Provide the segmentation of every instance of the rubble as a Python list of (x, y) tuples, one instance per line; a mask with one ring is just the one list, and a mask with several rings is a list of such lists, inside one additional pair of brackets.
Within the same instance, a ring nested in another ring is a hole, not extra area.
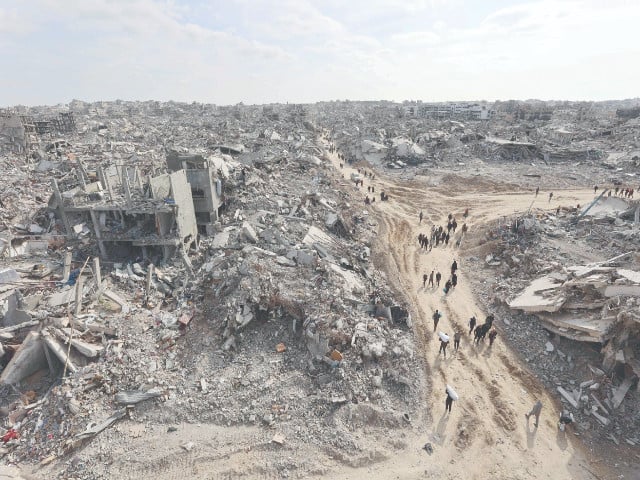
[[(271, 121), (249, 109), (241, 130), (226, 108), (214, 108), (192, 116), (185, 111), (147, 119), (155, 109), (154, 103), (135, 103), (136, 115), (84, 109), (74, 113), (75, 129), (55, 141), (36, 164), (10, 155), (11, 174), (34, 185), (32, 192), (40, 198), (28, 217), (19, 214), (8, 201), (4, 219), (9, 227), (2, 232), (6, 273), (0, 274), (0, 292), (6, 305), (0, 326), (0, 340), (13, 358), (3, 365), (0, 407), (8, 407), (20, 436), (5, 456), (10, 462), (49, 463), (76, 450), (80, 444), (119, 433), (116, 425), (139, 417), (231, 425), (260, 424), (286, 426), (272, 441), (279, 445), (291, 445), (291, 425), (305, 426), (306, 436), (295, 440), (315, 445), (318, 439), (346, 451), (357, 449), (356, 437), (344, 426), (337, 435), (325, 435), (323, 416), (354, 403), (374, 403), (383, 411), (417, 409), (418, 361), (411, 338), (409, 309), (394, 296), (383, 274), (372, 265), (370, 249), (377, 225), (357, 199), (350, 196), (324, 154), (328, 145), (310, 121), (294, 119), (281, 126), (288, 134), (262, 133)], [(34, 400), (25, 404), (15, 392), (34, 390)], [(66, 476), (74, 476), (74, 464), (58, 464)], [(25, 247), (24, 238), (43, 243), (43, 248)], [(215, 133), (204, 124), (215, 123)]]
[[(363, 172), (346, 179), (331, 166), (330, 150), (337, 148), (345, 163), (377, 167), (408, 182), (421, 175), (430, 188), (448, 190), (458, 177), (481, 186), (482, 191), (501, 187), (484, 179), (493, 178), (533, 191), (543, 179), (547, 188), (591, 185), (597, 177), (609, 190), (637, 182), (637, 119), (612, 120), (611, 105), (592, 105), (595, 118), (566, 118), (571, 105), (538, 105), (527, 102), (486, 104), (419, 104), (330, 102), (314, 105), (228, 106), (151, 102), (72, 102), (65, 111), (0, 114), (0, 166), (3, 172), (0, 251), (4, 264), (0, 276), (0, 407), (7, 409), (2, 432), (17, 432), (3, 453), (3, 461), (36, 465), (56, 464), (60, 477), (97, 478), (82, 466), (80, 444), (88, 441), (105, 451), (124, 435), (119, 425), (131, 426), (185, 423), (257, 428), (265, 433), (264, 443), (286, 450), (305, 444), (347, 456), (361, 451), (358, 426), (379, 422), (388, 429), (407, 428), (422, 406), (421, 364), (412, 333), (412, 308), (394, 294), (388, 278), (372, 262), (373, 243), (380, 227), (369, 205), (352, 191)], [(459, 237), (457, 245), (477, 256), (475, 266), (485, 273), (481, 298), (490, 298), (505, 334), (545, 383), (578, 417), (629, 445), (637, 444), (637, 414), (639, 267), (637, 255), (638, 201), (615, 194), (584, 206), (554, 212), (540, 209), (493, 223), (479, 240)], [(177, 446), (189, 452), (200, 446), (184, 437)], [(108, 456), (99, 460), (104, 479), (110, 477)]]
[[(492, 295), (497, 316), (503, 315), (507, 334), (525, 356), (525, 360), (540, 375), (547, 386), (556, 390), (560, 399), (586, 424), (591, 416), (607, 436), (613, 429), (631, 432), (637, 422), (635, 416), (627, 417), (623, 428), (620, 423), (621, 413), (617, 411), (630, 390), (638, 385), (639, 377), (637, 347), (640, 343), (640, 320), (637, 293), (640, 277), (640, 266), (634, 237), (619, 237), (609, 228), (629, 206), (626, 202), (624, 209), (602, 209), (595, 219), (586, 224), (576, 220), (580, 213), (577, 209), (560, 217), (546, 212), (531, 212), (528, 216), (505, 219), (489, 227), (485, 239), (492, 243), (489, 252), (483, 254), (492, 261), (476, 261), (510, 280), (494, 283)], [(597, 244), (600, 259), (582, 264), (572, 262), (591, 257), (593, 243)], [(590, 367), (585, 372), (584, 359), (601, 362), (602, 368)], [(545, 353), (537, 359), (531, 349), (533, 344), (538, 344), (537, 351)], [(576, 374), (587, 378), (576, 387)], [(632, 402), (625, 411), (636, 411)], [(628, 226), (628, 222), (623, 221), (618, 227)]]

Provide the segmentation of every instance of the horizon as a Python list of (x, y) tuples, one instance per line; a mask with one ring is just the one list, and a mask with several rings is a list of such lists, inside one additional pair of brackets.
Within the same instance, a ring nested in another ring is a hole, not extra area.
[(532, 102), (549, 103), (591, 103), (595, 104), (606, 103), (640, 102), (640, 97), (597, 100), (537, 99), (538, 98), (495, 100), (491, 101), (485, 100), (445, 100), (441, 101), (409, 100), (402, 100), (368, 99), (359, 100), (343, 99), (321, 100), (306, 103), (302, 102), (286, 102), (252, 103), (239, 102), (234, 104), (219, 104), (194, 100), (186, 100), (124, 99), (118, 98), (114, 99), (86, 100), (74, 98), (67, 102), (60, 102), (53, 104), (38, 104), (28, 105), (24, 104), (0, 105), (0, 109), (8, 110), (21, 107), (28, 108), (50, 107), (68, 106), (74, 102), (81, 102), (86, 104), (103, 103), (147, 103), (151, 102), (184, 104), (185, 105), (199, 105), (221, 107), (232, 107), (239, 106), (256, 107), (274, 105), (313, 105), (327, 103), (390, 103), (398, 105), (409, 104), (446, 104), (450, 103), (465, 104), (489, 104), (513, 102), (526, 103)]
[(230, 0), (226, 1), (178, 0), (35, 0), (28, 2), (5, 0), (0, 8), (0, 50), (7, 74), (0, 78), (0, 106), (31, 106), (65, 104), (78, 97), (87, 102), (153, 98), (157, 101), (195, 102), (218, 105), (291, 103), (306, 104), (344, 99), (352, 101), (393, 101), (398, 98), (422, 98), (425, 103), (444, 102), (449, 98), (481, 98), (490, 103), (502, 98), (523, 101), (538, 98), (547, 101), (607, 101), (636, 98), (640, 81), (640, 47), (634, 36), (636, 19), (640, 17), (640, 2), (613, 0), (604, 5), (596, 0), (489, 0), (481, 2), (466, 0), (373, 0), (343, 4), (337, 0)]

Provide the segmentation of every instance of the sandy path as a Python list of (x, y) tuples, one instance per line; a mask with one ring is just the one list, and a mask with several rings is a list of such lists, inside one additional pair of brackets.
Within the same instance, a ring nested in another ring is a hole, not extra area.
[[(466, 280), (465, 265), (459, 258), (458, 286), (445, 297), (442, 288), (431, 289), (422, 287), (422, 275), (434, 269), (442, 273), (444, 285), (457, 252), (453, 246), (433, 248), (431, 252), (420, 251), (417, 239), (419, 232), (428, 233), (432, 224), (446, 225), (447, 213), (452, 212), (461, 224), (463, 208), (470, 208), (469, 223), (471, 236), (475, 225), (531, 208), (550, 210), (558, 206), (575, 207), (578, 203), (585, 205), (594, 198), (592, 190), (567, 190), (555, 192), (552, 201), (548, 203), (548, 192), (541, 191), (537, 198), (530, 192), (504, 191), (496, 192), (475, 190), (473, 185), (464, 186), (468, 194), (453, 196), (444, 185), (422, 189), (415, 186), (400, 186), (377, 175), (375, 181), (365, 180), (365, 186), (359, 188), (364, 199), (369, 185), (374, 185), (377, 198), (374, 207), (380, 226), (378, 238), (390, 253), (386, 263), (390, 281), (395, 281), (413, 307), (416, 342), (424, 357), (431, 387), (425, 406), (426, 425), (408, 443), (411, 447), (389, 461), (373, 466), (365, 473), (361, 470), (347, 471), (332, 478), (341, 479), (367, 477), (371, 479), (404, 478), (485, 479), (598, 479), (574, 435), (559, 434), (556, 425), (558, 410), (541, 385), (519, 365), (519, 361), (502, 342), (499, 334), (494, 346), (473, 346), (467, 327), (468, 319), (475, 314), (481, 323), (487, 315), (482, 300), (474, 297)], [(453, 334), (456, 329), (464, 332), (459, 352), (454, 352), (451, 344), (446, 359), (438, 355), (439, 342), (433, 330), (432, 313), (437, 308), (444, 313), (437, 330)], [(539, 428), (528, 427), (524, 416), (539, 397), (544, 405)], [(451, 384), (460, 396), (449, 416), (444, 414), (445, 384)], [(348, 180), (353, 169), (346, 165), (341, 169), (336, 155), (327, 155)], [(420, 449), (428, 440), (435, 451), (430, 455)], [(390, 195), (389, 202), (379, 202), (382, 189)], [(426, 214), (421, 226), (417, 220), (420, 209)], [(496, 323), (499, 332), (501, 324), (499, 319)]]

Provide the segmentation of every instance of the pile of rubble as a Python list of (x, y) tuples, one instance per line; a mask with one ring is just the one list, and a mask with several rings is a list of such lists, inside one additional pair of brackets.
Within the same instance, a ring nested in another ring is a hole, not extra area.
[[(208, 422), (224, 425), (259, 425), (278, 430), (278, 439), (290, 438), (316, 446), (318, 441), (344, 452), (358, 452), (358, 442), (349, 425), (361, 415), (378, 416), (385, 425), (402, 426), (416, 409), (420, 385), (408, 310), (395, 301), (383, 275), (373, 267), (369, 250), (378, 225), (331, 166), (328, 142), (301, 111), (282, 106), (278, 116), (257, 107), (206, 111), (198, 106), (163, 104), (154, 107), (166, 109), (151, 129), (142, 129), (155, 105), (132, 103), (120, 122), (115, 104), (109, 113), (82, 107), (75, 114), (78, 131), (36, 163), (10, 155), (5, 160), (16, 166), (13, 188), (37, 181), (49, 203), (26, 219), (7, 207), (4, 237), (12, 248), (3, 249), (5, 269), (0, 272), (2, 314), (0, 330), (2, 434), (5, 441), (0, 451), (6, 462), (51, 463), (124, 418), (161, 422)], [(64, 475), (84, 476), (90, 466), (75, 461), (64, 465)], [(20, 232), (41, 248), (16, 248)], [(165, 153), (153, 143), (166, 133), (172, 139)], [(48, 161), (46, 174), (37, 168)]]
[[(525, 360), (549, 388), (557, 391), (560, 399), (575, 413), (584, 429), (590, 428), (589, 417), (597, 420), (597, 424), (612, 441), (638, 445), (637, 427), (640, 423), (640, 404), (636, 394), (624, 401), (628, 393), (636, 391), (640, 374), (640, 261), (637, 252), (638, 230), (632, 219), (639, 208), (637, 202), (625, 203), (625, 207), (613, 213), (605, 207), (619, 199), (604, 199), (597, 217), (584, 221), (587, 208), (562, 211), (559, 215), (542, 212), (497, 222), (487, 230), (486, 237), (469, 248), (474, 254), (470, 261), (477, 263), (484, 279), (488, 274), (497, 278), (496, 282), (478, 282), (484, 293), (494, 300), (494, 309), (503, 322), (504, 332)], [(577, 265), (573, 262), (594, 259), (610, 253), (611, 258)]]

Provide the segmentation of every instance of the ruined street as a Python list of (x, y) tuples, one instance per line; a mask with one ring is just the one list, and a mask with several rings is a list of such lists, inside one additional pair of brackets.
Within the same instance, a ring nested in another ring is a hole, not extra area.
[[(515, 141), (522, 127), (505, 109), (490, 119), (453, 116), (466, 122), (410, 116), (399, 105), (334, 103), (308, 105), (230, 106), (152, 102), (88, 103), (75, 101), (65, 114), (58, 107), (4, 112), (2, 209), (0, 289), (0, 396), (2, 473), (18, 478), (234, 478), (319, 478), (582, 479), (632, 478), (640, 460), (639, 335), (640, 260), (637, 247), (640, 207), (633, 195), (638, 159), (621, 146), (631, 141), (636, 120), (621, 119), (605, 104), (598, 121), (615, 123), (615, 135), (591, 139), (589, 120), (572, 123), (581, 135), (569, 149), (556, 141), (556, 124), (566, 119), (566, 110), (557, 109), (555, 120), (538, 120), (538, 107), (521, 106), (538, 126), (536, 142)], [(543, 404), (538, 428), (525, 416), (539, 399)], [(472, 316), (487, 336), (475, 343), (468, 325)], [(563, 431), (558, 427), (562, 412), (574, 419)], [(427, 282), (431, 271), (442, 273), (439, 286)], [(446, 396), (457, 397), (445, 412)], [(442, 316), (434, 329), (434, 311)]]

